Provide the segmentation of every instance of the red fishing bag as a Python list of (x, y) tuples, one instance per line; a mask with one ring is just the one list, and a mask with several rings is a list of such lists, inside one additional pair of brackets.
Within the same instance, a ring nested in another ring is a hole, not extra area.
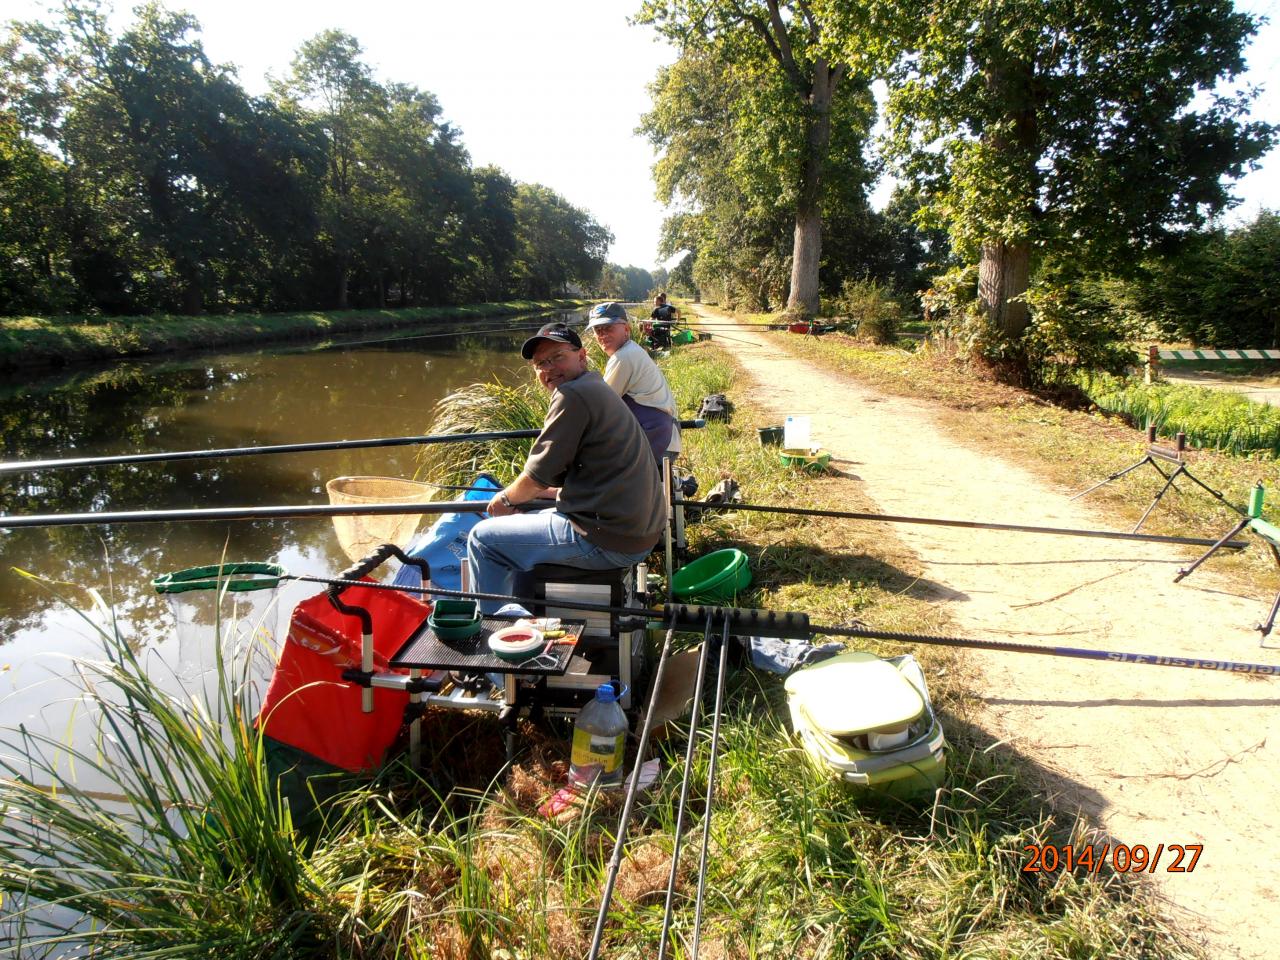
[[(261, 730), (267, 736), (350, 772), (368, 772), (380, 766), (402, 727), (409, 694), (403, 691), (373, 688), (374, 712), (362, 712), (362, 686), (342, 679), (344, 669), (361, 667), (361, 619), (337, 611), (324, 592), (300, 602), (293, 611), (288, 634), (258, 717)], [(397, 591), (354, 586), (341, 590), (342, 602), (367, 609), (373, 624), (374, 671), (407, 673), (407, 670), (390, 671), (388, 660), (427, 618), (432, 606)]]

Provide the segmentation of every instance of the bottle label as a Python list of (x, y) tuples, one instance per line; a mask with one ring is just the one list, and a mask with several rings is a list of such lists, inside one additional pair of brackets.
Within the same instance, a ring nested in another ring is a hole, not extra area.
[(596, 735), (580, 729), (574, 731), (571, 755), (571, 762), (574, 767), (581, 769), (593, 765), (600, 766), (601, 775), (607, 777), (619, 770), (622, 766), (625, 746), (625, 734), (621, 733), (612, 737)]

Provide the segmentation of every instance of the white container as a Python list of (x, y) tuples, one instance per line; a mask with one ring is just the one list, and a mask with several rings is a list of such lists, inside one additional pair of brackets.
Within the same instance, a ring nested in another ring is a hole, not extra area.
[(595, 698), (583, 707), (575, 721), (571, 754), (571, 766), (568, 777), (571, 786), (586, 787), (595, 784), (601, 787), (619, 786), (622, 782), (625, 741), (629, 726), (625, 713), (617, 702), (618, 695), (612, 683), (599, 684)]
[(784, 423), (783, 440), (783, 449), (794, 450), (808, 450), (810, 446), (810, 418), (806, 416), (787, 416)]

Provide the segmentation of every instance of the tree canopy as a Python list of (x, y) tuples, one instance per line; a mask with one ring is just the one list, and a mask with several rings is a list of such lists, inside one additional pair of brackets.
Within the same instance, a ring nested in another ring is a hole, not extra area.
[[(716, 210), (728, 200), (747, 213), (788, 220), (793, 229), (789, 261), (788, 308), (799, 313), (815, 314), (819, 307), (823, 204), (831, 180), (842, 181), (851, 171), (843, 170), (833, 177), (831, 166), (851, 159), (843, 141), (865, 139), (871, 115), (866, 77), (850, 78), (849, 63), (830, 60), (824, 47), (826, 23), (807, 0), (646, 0), (635, 20), (650, 25), (679, 46), (682, 58), (674, 69), (665, 71), (654, 85), (655, 108), (642, 127), (666, 155), (658, 173), (659, 194), (669, 198), (677, 188), (698, 205), (698, 214), (719, 220)], [(713, 251), (720, 244), (712, 244), (700, 252), (704, 271), (721, 268)], [(699, 131), (690, 128), (696, 119), (708, 119), (712, 125)], [(712, 169), (717, 158), (729, 162), (720, 176)], [(860, 162), (853, 176), (868, 179)], [(689, 169), (702, 166), (705, 177)], [(728, 89), (716, 92), (718, 82)]]
[(355, 37), (328, 30), (301, 45), (287, 77), (266, 97), (251, 97), (240, 87), (232, 67), (213, 64), (202, 50), (196, 19), (151, 2), (136, 9), (133, 24), (114, 37), (93, 0), (66, 4), (61, 23), (11, 23), (0, 50), (0, 313), (83, 311), (113, 313), (440, 304), (468, 300), (550, 295), (598, 278), (612, 235), (586, 212), (539, 184), (517, 184), (499, 169), (473, 169), (458, 130), (445, 122), (436, 96), (409, 85), (375, 80)]
[(1243, 70), (1243, 49), (1257, 23), (1234, 10), (1230, 0), (1159, 0), (1138, 4), (1114, 0), (881, 0), (859, 5), (814, 0), (828, 21), (828, 37), (848, 60), (880, 59), (889, 78), (888, 147), (897, 172), (923, 200), (921, 218), (946, 227), (962, 260), (978, 264), (978, 296), (989, 350), (1014, 352), (1030, 320), (1025, 297), (1040, 256), (1049, 252), (1082, 268), (1110, 269), (1140, 260), (1139, 252), (1168, 247), (1230, 202), (1224, 178), (1238, 177), (1271, 146), (1272, 128), (1245, 118), (1253, 93), (1222, 88)]

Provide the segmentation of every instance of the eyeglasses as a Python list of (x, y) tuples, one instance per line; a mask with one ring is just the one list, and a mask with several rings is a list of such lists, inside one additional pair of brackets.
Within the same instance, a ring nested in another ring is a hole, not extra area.
[(575, 355), (576, 351), (568, 350), (562, 350), (548, 356), (539, 361), (534, 362), (532, 365), (535, 370), (539, 372), (548, 372), (567, 357)]

